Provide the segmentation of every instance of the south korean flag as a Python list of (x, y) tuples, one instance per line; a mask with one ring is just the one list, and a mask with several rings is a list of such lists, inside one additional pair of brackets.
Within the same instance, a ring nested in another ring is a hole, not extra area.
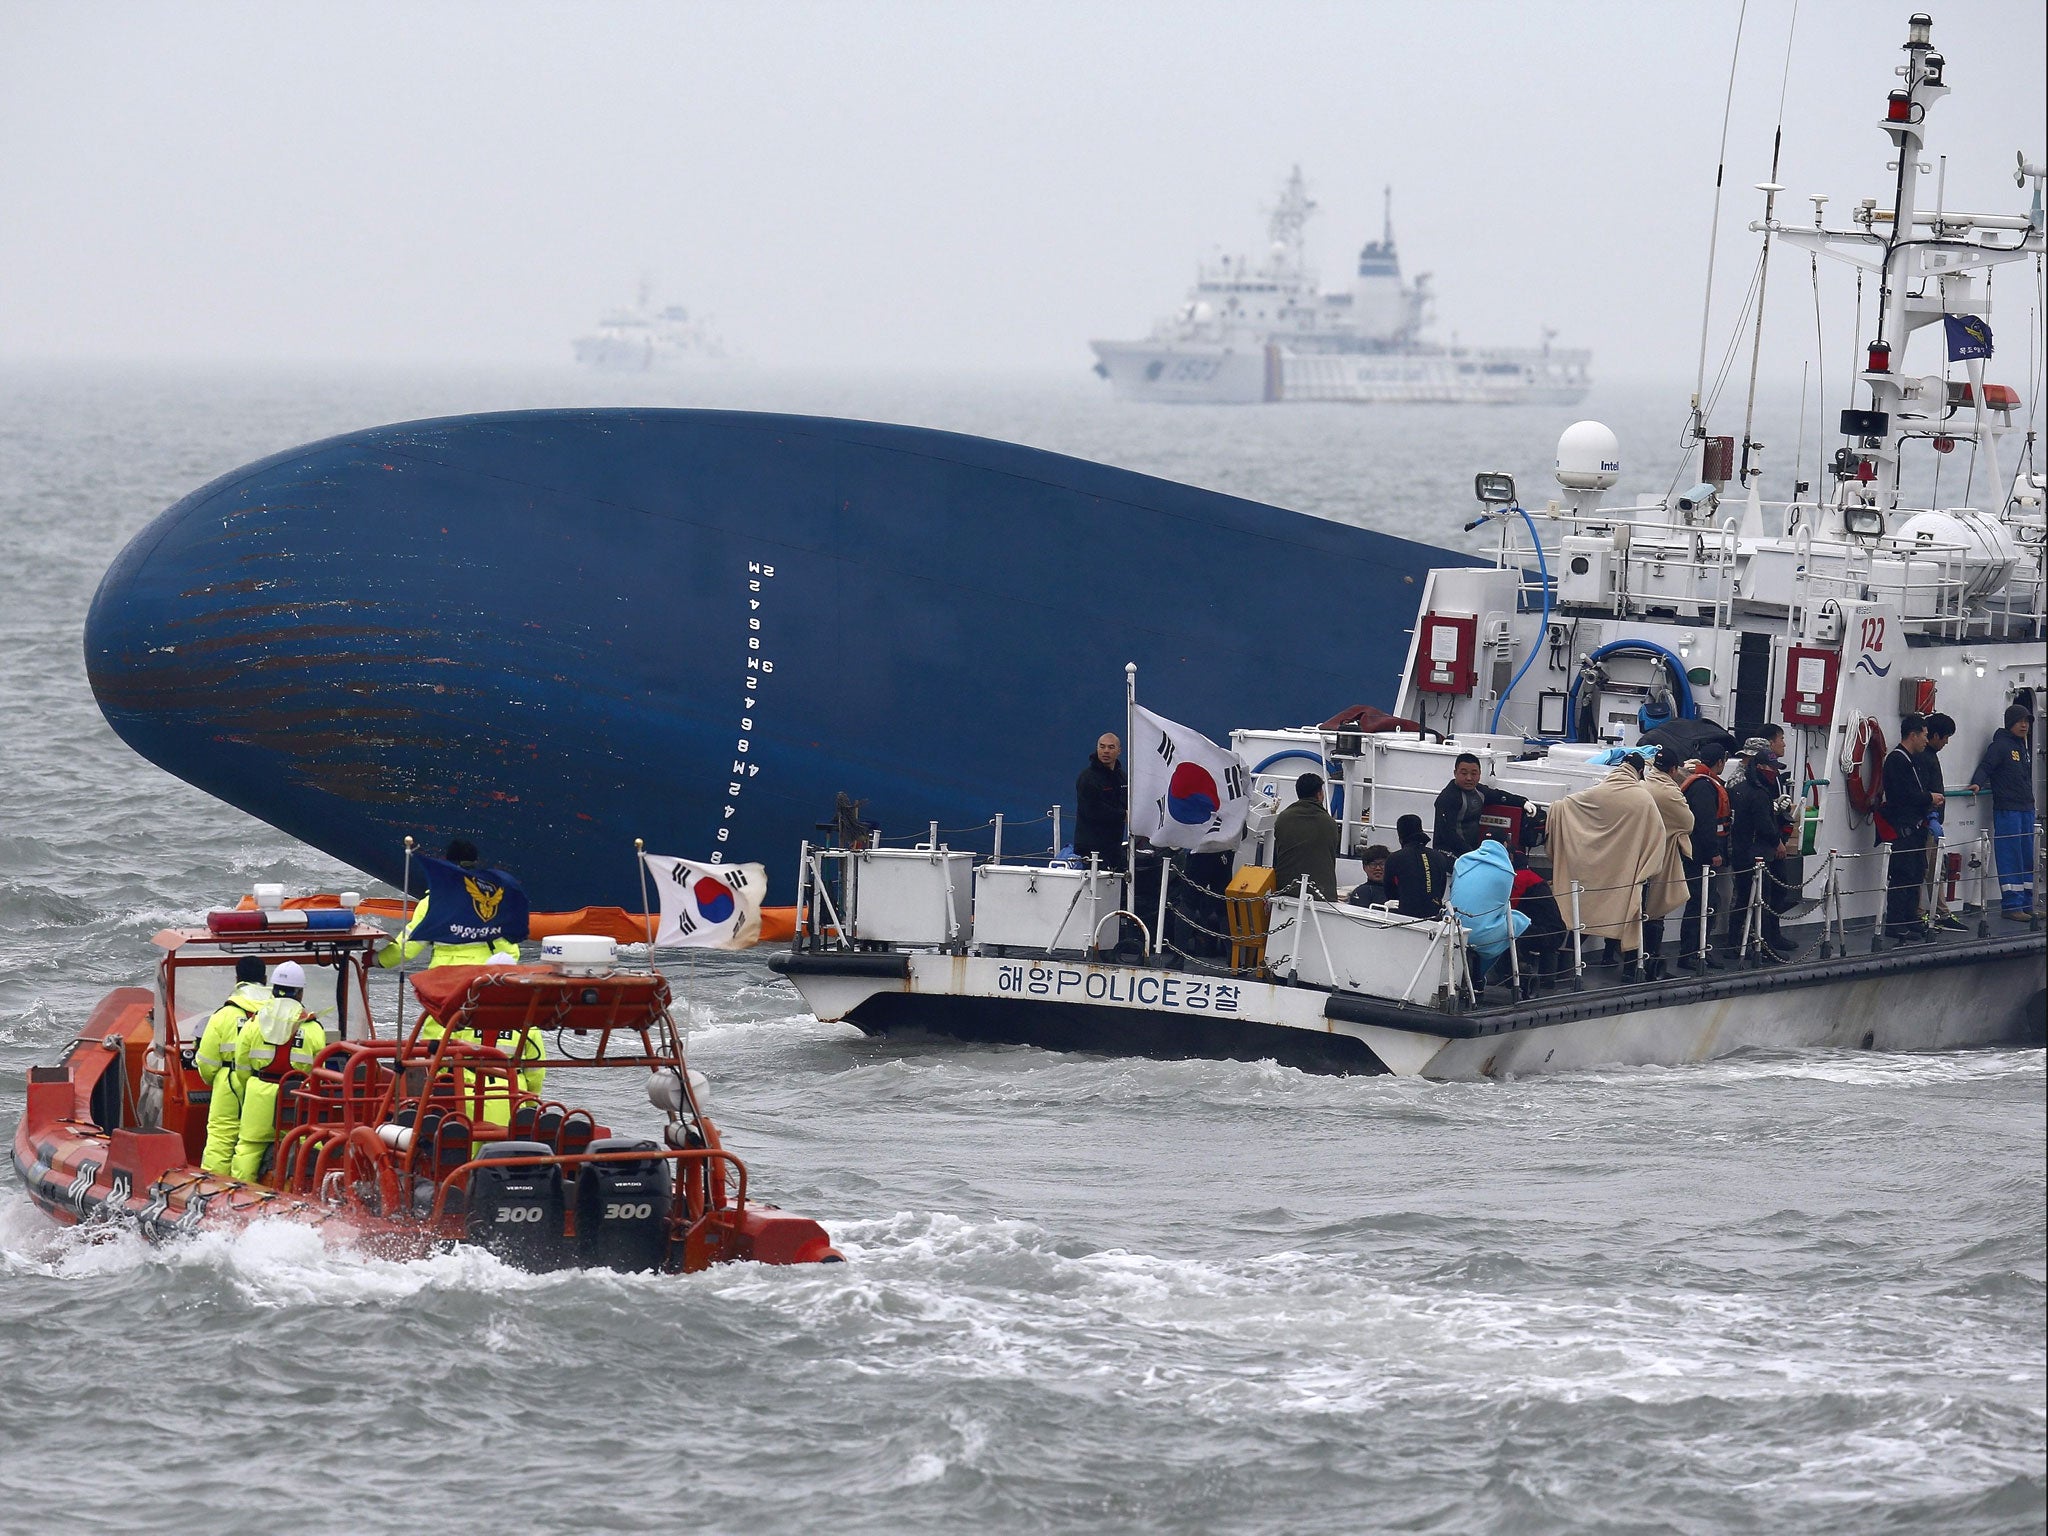
[(760, 941), (760, 909), (766, 889), (766, 873), (762, 864), (714, 865), (661, 855), (642, 854), (647, 871), (659, 894), (661, 917), (655, 940), (656, 947), (709, 947), (732, 950), (750, 947)]
[(1214, 744), (1199, 732), (1135, 707), (1129, 771), (1132, 797), (1131, 831), (1158, 846), (1204, 851), (1233, 849), (1242, 836), (1249, 799), (1250, 776), (1238, 755)]

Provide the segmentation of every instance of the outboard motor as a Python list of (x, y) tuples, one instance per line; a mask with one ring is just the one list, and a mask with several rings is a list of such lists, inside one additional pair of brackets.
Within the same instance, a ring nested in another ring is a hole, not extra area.
[(553, 1163), (493, 1168), (495, 1160), (528, 1156), (553, 1157), (553, 1148), (536, 1141), (505, 1141), (481, 1149), (479, 1164), (471, 1170), (465, 1238), (510, 1263), (529, 1270), (542, 1271), (559, 1267), (564, 1257), (566, 1204), (560, 1166)]
[(590, 1143), (589, 1153), (641, 1151), (650, 1154), (646, 1160), (584, 1163), (576, 1184), (576, 1253), (579, 1264), (622, 1270), (653, 1270), (660, 1266), (666, 1249), (673, 1190), (671, 1161), (655, 1156), (659, 1144), (649, 1139), (607, 1138)]

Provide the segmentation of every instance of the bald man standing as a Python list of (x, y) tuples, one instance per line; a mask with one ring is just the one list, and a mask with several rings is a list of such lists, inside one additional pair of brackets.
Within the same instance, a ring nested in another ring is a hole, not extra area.
[(1074, 854), (1083, 861), (1093, 852), (1108, 866), (1118, 866), (1123, 862), (1128, 789), (1126, 773), (1121, 763), (1121, 742), (1115, 734), (1105, 733), (1098, 739), (1095, 750), (1078, 776), (1076, 785), (1077, 807), (1073, 844)]

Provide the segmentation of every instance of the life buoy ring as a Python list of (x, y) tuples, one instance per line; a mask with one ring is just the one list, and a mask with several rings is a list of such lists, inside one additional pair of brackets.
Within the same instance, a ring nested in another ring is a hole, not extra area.
[(1884, 760), (1888, 749), (1882, 729), (1874, 716), (1862, 715), (1856, 717), (1843, 734), (1840, 761), (1845, 777), (1845, 787), (1850, 806), (1857, 815), (1867, 817), (1873, 814), (1879, 804)]

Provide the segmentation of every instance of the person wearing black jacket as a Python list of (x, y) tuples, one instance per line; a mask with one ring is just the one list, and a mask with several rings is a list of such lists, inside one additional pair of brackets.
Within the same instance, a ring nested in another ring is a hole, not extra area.
[(1989, 789), (1993, 798), (1994, 851), (2000, 886), (2002, 915), (2013, 920), (2030, 920), (2034, 915), (2034, 826), (2036, 815), (2030, 744), (2032, 713), (2024, 703), (2015, 702), (2006, 709), (2003, 728), (1994, 733), (1972, 775), (1972, 790)]
[[(1941, 839), (1931, 824), (1926, 841), (1927, 868), (1921, 895), (1921, 910), (1930, 926), (1963, 932), (1965, 926), (1949, 909), (1941, 896), (1940, 853)], [(1945, 797), (1945, 783), (1940, 754), (1953, 738), (1957, 724), (1946, 712), (1927, 715), (1927, 746), (1916, 759), (1922, 782), (1932, 795)]]
[(1918, 760), (1927, 746), (1927, 720), (1916, 712), (1902, 716), (1900, 739), (1884, 760), (1882, 815), (1892, 833), (1884, 932), (1895, 941), (1931, 938), (1919, 915), (1918, 899), (1927, 864), (1928, 818), (1942, 806), (1943, 796), (1927, 789)]
[(1127, 803), (1127, 778), (1120, 761), (1121, 743), (1115, 734), (1104, 733), (1076, 781), (1076, 820), (1072, 847), (1077, 858), (1085, 861), (1091, 853), (1100, 856), (1104, 864), (1115, 867), (1123, 862)]
[[(1780, 761), (1766, 748), (1752, 752), (1742, 776), (1730, 792), (1730, 823), (1727, 862), (1733, 874), (1727, 928), (1727, 946), (1738, 953), (1742, 950), (1753, 890), (1758, 879), (1768, 880), (1770, 862), (1785, 856), (1790, 828), (1778, 812)], [(1762, 948), (1758, 955), (1768, 964), (1789, 958), (1777, 909), (1767, 888), (1757, 903), (1761, 924)]]
[(1429, 836), (1423, 830), (1420, 818), (1411, 814), (1398, 817), (1397, 834), (1401, 846), (1387, 859), (1385, 883), (1401, 915), (1430, 920), (1441, 916), (1455, 861), (1452, 857), (1429, 846)]
[(1438, 851), (1454, 858), (1479, 847), (1483, 837), (1481, 818), (1486, 808), (1501, 805), (1526, 808), (1528, 801), (1523, 797), (1481, 783), (1482, 766), (1477, 755), (1462, 752), (1455, 758), (1453, 779), (1438, 795), (1434, 803), (1434, 844)]
[(1519, 853), (1510, 853), (1516, 869), (1510, 900), (1511, 908), (1529, 917), (1529, 926), (1517, 940), (1523, 997), (1530, 996), (1539, 987), (1549, 987), (1555, 982), (1562, 967), (1564, 949), (1570, 935), (1551, 886), (1528, 865), (1527, 857)]
[(1386, 867), (1391, 851), (1383, 845), (1375, 844), (1366, 848), (1361, 856), (1364, 877), (1352, 890), (1346, 898), (1348, 904), (1364, 907), (1387, 905), (1392, 899), (1385, 883)]
[(1692, 855), (1683, 859), (1688, 896), (1680, 931), (1679, 967), (1687, 969), (1719, 968), (1708, 956), (1705, 935), (1711, 929), (1713, 872), (1725, 867), (1732, 814), (1730, 796), (1719, 775), (1728, 755), (1726, 745), (1709, 741), (1701, 746), (1695, 764), (1680, 785), (1693, 814)]

